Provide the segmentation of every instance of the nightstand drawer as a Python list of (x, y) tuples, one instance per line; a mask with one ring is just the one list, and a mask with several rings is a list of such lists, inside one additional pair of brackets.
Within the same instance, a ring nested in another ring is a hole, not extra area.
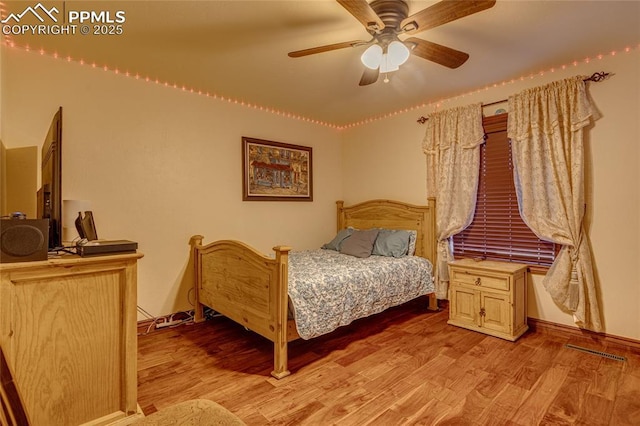
[(460, 284), (494, 289), (508, 291), (510, 290), (510, 275), (492, 274), (489, 272), (482, 272), (478, 273), (472, 270), (461, 269), (455, 268), (451, 268), (451, 275), (450, 279)]

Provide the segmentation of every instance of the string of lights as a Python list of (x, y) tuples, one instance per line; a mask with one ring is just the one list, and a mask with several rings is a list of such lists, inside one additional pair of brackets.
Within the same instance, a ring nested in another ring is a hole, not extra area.
[[(554, 72), (583, 64), (588, 64), (595, 60), (599, 61), (609, 57), (613, 57), (621, 53), (629, 53), (640, 50), (640, 45), (612, 51), (607, 54), (598, 54), (593, 57), (588, 57), (580, 61), (575, 60), (570, 63), (551, 68), (545, 71), (541, 71), (509, 80), (479, 88), (469, 92), (434, 101), (423, 102), (421, 104), (367, 118), (351, 123), (341, 125), (311, 118), (294, 113), (228, 96), (201, 90), (143, 75), (129, 71), (123, 71), (117, 68), (106, 65), (99, 65), (94, 62), (89, 63), (84, 60), (60, 55), (56, 52), (50, 53), (42, 49), (34, 50), (41, 55), (59, 59), (102, 70), (138, 80), (203, 96), (219, 101), (269, 113), (279, 116), (323, 126), (337, 130), (345, 130), (365, 125), (377, 121), (394, 117), (398, 115), (428, 108), (439, 108), (444, 104), (454, 101), (460, 98), (481, 93), (490, 89), (515, 83), (519, 81), (531, 80)], [(30, 52), (35, 52), (29, 45), (20, 46), (12, 40), (10, 36), (5, 35), (3, 42), (5, 46)]]

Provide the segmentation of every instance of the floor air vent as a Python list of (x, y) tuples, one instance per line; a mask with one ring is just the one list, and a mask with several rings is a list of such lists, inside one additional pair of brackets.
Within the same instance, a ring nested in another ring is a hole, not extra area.
[(606, 358), (615, 360), (620, 361), (626, 361), (626, 358), (621, 356), (616, 355), (590, 349), (570, 344), (565, 344), (565, 347), (571, 349), (591, 354)]

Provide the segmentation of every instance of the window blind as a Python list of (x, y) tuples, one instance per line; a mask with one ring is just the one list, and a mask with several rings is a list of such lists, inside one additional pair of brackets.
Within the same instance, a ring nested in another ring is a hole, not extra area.
[(473, 221), (469, 227), (453, 237), (454, 257), (468, 257), (518, 262), (548, 267), (553, 263), (556, 253), (556, 244), (540, 240), (523, 221), (519, 213), (518, 204), (513, 179), (513, 166), (509, 139), (507, 137), (507, 114), (483, 118), (483, 123), (487, 137), (485, 143), (481, 145), (480, 160), (480, 173), (476, 207)]

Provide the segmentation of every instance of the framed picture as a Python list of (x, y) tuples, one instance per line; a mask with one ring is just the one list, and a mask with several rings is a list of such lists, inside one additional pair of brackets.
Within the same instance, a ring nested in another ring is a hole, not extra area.
[(243, 201), (313, 201), (312, 172), (312, 148), (301, 146), (246, 137), (242, 137), (243, 167)]

